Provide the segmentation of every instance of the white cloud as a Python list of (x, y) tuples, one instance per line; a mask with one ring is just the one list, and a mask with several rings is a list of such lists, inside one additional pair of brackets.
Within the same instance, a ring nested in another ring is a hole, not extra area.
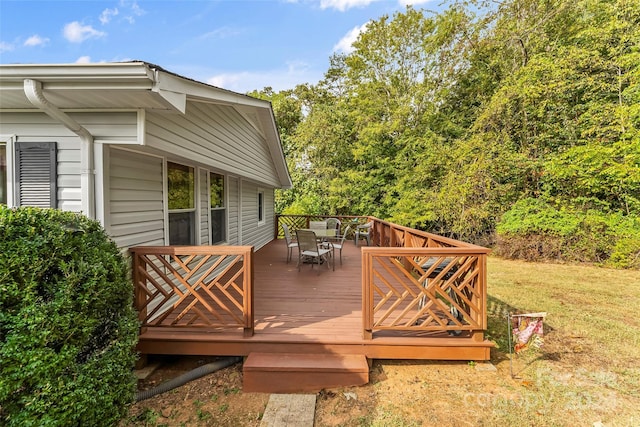
[(358, 27), (355, 27), (351, 30), (334, 46), (333, 51), (336, 52), (340, 52), (348, 54), (354, 51), (353, 44), (357, 39), (361, 33), (365, 31), (368, 25), (368, 22)]
[(117, 8), (111, 9), (106, 8), (101, 14), (99, 18), (100, 22), (104, 25), (108, 24), (111, 20), (111, 19), (119, 14), (119, 12)]
[(73, 43), (80, 43), (90, 38), (98, 38), (106, 36), (106, 33), (95, 29), (89, 25), (82, 25), (77, 20), (68, 24), (66, 24), (63, 30), (64, 37), (69, 41)]
[(131, 24), (135, 23), (135, 17), (141, 16), (147, 13), (146, 11), (140, 7), (136, 1), (120, 0), (119, 4), (121, 8), (125, 9), (124, 15), (125, 13), (124, 19)]
[(89, 64), (91, 63), (91, 59), (90, 56), (80, 56), (75, 62), (75, 63), (80, 64)]
[(362, 7), (366, 6), (378, 0), (321, 0), (320, 5), (321, 9), (327, 9), (332, 8), (336, 9), (340, 11), (345, 11), (351, 8), (356, 7)]
[(44, 38), (36, 34), (30, 37), (25, 41), (23, 45), (31, 47), (38, 46), (46, 45), (50, 40), (48, 38)]
[(14, 50), (14, 46), (13, 44), (0, 41), (0, 53), (12, 51)]
[(322, 77), (324, 72), (312, 69), (306, 63), (299, 61), (288, 62), (287, 68), (252, 72), (224, 73), (215, 75), (205, 80), (208, 84), (241, 93), (245, 93), (254, 90), (261, 90), (265, 87), (270, 87), (275, 91), (280, 91), (288, 89), (293, 89), (296, 85), (306, 83), (316, 84)]

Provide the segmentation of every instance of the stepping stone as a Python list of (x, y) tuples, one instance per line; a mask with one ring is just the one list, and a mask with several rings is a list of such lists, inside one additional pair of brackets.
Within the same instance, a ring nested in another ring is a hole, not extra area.
[(313, 427), (314, 423), (316, 396), (315, 394), (271, 394), (261, 422), (260, 427)]

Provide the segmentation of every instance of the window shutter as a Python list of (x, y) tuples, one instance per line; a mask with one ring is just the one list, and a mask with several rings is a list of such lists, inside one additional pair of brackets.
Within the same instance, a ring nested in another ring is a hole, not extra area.
[(16, 177), (18, 206), (30, 206), (46, 208), (57, 208), (56, 196), (57, 192), (56, 185), (56, 143), (16, 142)]

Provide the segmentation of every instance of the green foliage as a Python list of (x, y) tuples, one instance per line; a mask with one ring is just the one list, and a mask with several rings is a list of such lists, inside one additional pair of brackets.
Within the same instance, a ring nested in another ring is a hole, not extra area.
[[(499, 3), (473, 2), (457, 2), (439, 14), (413, 8), (369, 22), (347, 55), (333, 55), (324, 79), (315, 87), (305, 86), (280, 94), (268, 94), (281, 106), (276, 113), (286, 125), (286, 150), (295, 188), (278, 194), (278, 210), (284, 213), (373, 215), (405, 225), (482, 244), (492, 244), (498, 224), (515, 227), (508, 217), (513, 214), (524, 222), (518, 226), (538, 234), (510, 233), (509, 239), (540, 240), (531, 252), (543, 252), (547, 258), (568, 258), (600, 262), (611, 256), (611, 265), (633, 265), (634, 231), (627, 237), (621, 224), (640, 213), (640, 9), (634, 0), (511, 0)], [(600, 229), (607, 232), (589, 244)], [(529, 200), (540, 199), (538, 206)]]
[(593, 209), (585, 210), (563, 206), (559, 208), (538, 199), (524, 199), (516, 203), (503, 217), (497, 227), (498, 239), (496, 253), (511, 258), (521, 258), (531, 260), (553, 259), (567, 261), (600, 262), (612, 267), (625, 268), (638, 268), (640, 261), (640, 218), (633, 216), (626, 216), (619, 213), (607, 213)]
[(80, 215), (68, 212), (30, 208), (9, 209), (0, 205), (0, 424), (11, 426), (46, 426), (113, 425), (126, 414), (128, 405), (133, 402), (136, 385), (133, 369), (138, 327), (136, 315), (132, 307), (133, 288), (128, 276), (127, 265), (115, 244), (111, 242), (99, 224)]
[(570, 213), (563, 210), (559, 210), (539, 199), (523, 199), (514, 204), (510, 210), (504, 214), (501, 221), (497, 226), (496, 230), (501, 236), (540, 234), (548, 234), (563, 237), (570, 236), (575, 234), (580, 225), (581, 219)]

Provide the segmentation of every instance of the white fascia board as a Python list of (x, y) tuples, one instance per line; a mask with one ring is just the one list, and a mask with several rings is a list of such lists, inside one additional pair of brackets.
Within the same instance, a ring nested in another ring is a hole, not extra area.
[(130, 88), (150, 89), (153, 84), (153, 73), (145, 63), (112, 63), (90, 64), (24, 64), (0, 65), (0, 84), (11, 88), (16, 82), (20, 82), (26, 78), (41, 81), (45, 87), (51, 89), (78, 89), (105, 88), (109, 89), (119, 87), (132, 89)]
[(154, 88), (153, 91), (157, 92), (160, 96), (174, 108), (178, 110), (180, 113), (185, 114), (186, 112), (186, 107), (187, 99), (186, 94), (182, 93), (165, 90)]
[(257, 108), (270, 108), (270, 103), (253, 97), (213, 86), (173, 74), (166, 71), (156, 70), (156, 92), (161, 90), (185, 94), (190, 100), (228, 105), (239, 105)]

